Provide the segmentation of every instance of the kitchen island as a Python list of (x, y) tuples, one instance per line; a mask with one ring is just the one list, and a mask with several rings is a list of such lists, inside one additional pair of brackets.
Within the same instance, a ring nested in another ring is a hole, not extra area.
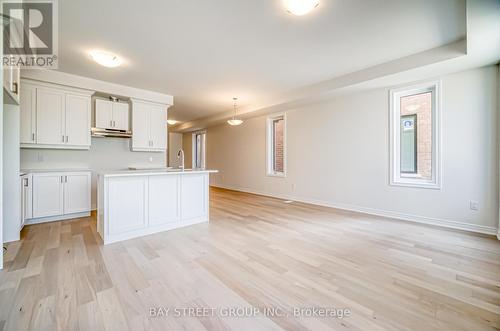
[(103, 240), (104, 244), (107, 244), (190, 225), (209, 221), (209, 174), (218, 171), (214, 170), (180, 170), (164, 169), (162, 170), (130, 170), (102, 172), (98, 174), (97, 215), (97, 230)]

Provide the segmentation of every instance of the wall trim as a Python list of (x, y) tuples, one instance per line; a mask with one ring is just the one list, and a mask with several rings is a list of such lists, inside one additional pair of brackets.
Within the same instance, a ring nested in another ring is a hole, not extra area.
[(429, 217), (403, 213), (353, 205), (340, 203), (332, 203), (327, 201), (283, 194), (275, 194), (247, 188), (226, 185), (212, 184), (209, 186), (241, 192), (294, 201), (327, 207), (377, 216), (385, 217), (398, 220), (455, 229), (496, 236), (500, 241), (500, 229), (493, 227), (449, 220)]

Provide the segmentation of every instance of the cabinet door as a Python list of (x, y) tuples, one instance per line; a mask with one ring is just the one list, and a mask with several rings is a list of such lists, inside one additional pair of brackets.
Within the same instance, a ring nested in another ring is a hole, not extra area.
[(151, 142), (149, 133), (150, 117), (149, 105), (142, 103), (137, 102), (133, 104), (133, 109), (132, 113), (133, 115), (132, 124), (133, 128), (132, 147), (133, 150), (147, 150), (151, 148)]
[(36, 88), (32, 86), (23, 84), (21, 87), (21, 91), (22, 97), (20, 100), (20, 143), (23, 144), (23, 143), (32, 144), (36, 142), (36, 133), (35, 129), (36, 125), (35, 121), (36, 117)]
[(25, 199), (26, 201), (24, 211), (25, 215), (25, 219), (29, 219), (33, 218), (33, 209), (32, 205), (33, 199), (33, 178), (31, 174), (25, 175), (26, 179), (26, 186), (24, 187)]
[(91, 207), (91, 174), (88, 172), (76, 172), (72, 173), (64, 173), (64, 214), (70, 214), (90, 211)]
[(63, 176), (59, 173), (38, 173), (33, 175), (33, 218), (63, 215)]
[(179, 192), (180, 176), (176, 175), (167, 175), (165, 176), (150, 176), (148, 185), (149, 189), (148, 199), (149, 201), (149, 225), (152, 226), (162, 225), (167, 223), (179, 221), (180, 217), (179, 198), (178, 194)]
[(65, 117), (66, 121), (65, 129), (66, 139), (66, 144), (76, 146), (90, 146), (90, 128), (91, 104), (90, 96), (67, 94), (66, 97), (66, 113)]
[(113, 124), (113, 128), (119, 130), (129, 130), (129, 105), (126, 103), (117, 102), (113, 102), (112, 106), (113, 112), (112, 116)]
[(95, 122), (96, 122), (95, 126), (98, 128), (112, 128), (112, 122), (113, 104), (111, 101), (99, 99), (95, 99)]
[(166, 110), (161, 106), (152, 106), (150, 110), (150, 131), (151, 149), (166, 150), (167, 142), (167, 123), (166, 125), (167, 114)]
[(65, 123), (65, 96), (64, 92), (55, 89), (45, 88), (37, 88), (36, 96), (37, 114), (36, 118), (37, 128), (37, 135), (36, 139), (38, 144), (65, 144), (64, 134), (65, 135), (64, 129)]
[(146, 228), (147, 224), (146, 202), (147, 200), (147, 186), (148, 178), (145, 176), (129, 176), (131, 177), (111, 178), (108, 181), (108, 197), (107, 202), (109, 234), (114, 235), (141, 229)]
[(183, 221), (205, 216), (208, 212), (208, 182), (207, 184), (208, 174), (185, 174), (181, 176), (181, 216)]

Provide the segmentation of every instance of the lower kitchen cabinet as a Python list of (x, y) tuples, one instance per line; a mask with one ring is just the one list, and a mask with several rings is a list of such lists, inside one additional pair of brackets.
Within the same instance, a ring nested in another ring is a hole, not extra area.
[[(25, 206), (32, 206), (32, 213), (25, 211), (26, 219), (31, 218), (28, 223), (38, 223), (38, 222), (71, 218), (84, 216), (90, 213), (91, 207), (91, 173), (87, 171), (79, 172), (37, 172), (32, 174), (32, 180), (31, 187), (28, 187), (24, 202)], [(30, 191), (32, 196), (28, 196)]]

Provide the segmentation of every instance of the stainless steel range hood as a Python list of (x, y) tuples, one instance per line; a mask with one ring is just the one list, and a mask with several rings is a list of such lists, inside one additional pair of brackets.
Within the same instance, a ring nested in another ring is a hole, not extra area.
[(131, 138), (132, 136), (132, 132), (128, 130), (118, 130), (99, 128), (93, 128), (92, 127), (91, 132), (92, 137), (106, 137), (127, 138)]

